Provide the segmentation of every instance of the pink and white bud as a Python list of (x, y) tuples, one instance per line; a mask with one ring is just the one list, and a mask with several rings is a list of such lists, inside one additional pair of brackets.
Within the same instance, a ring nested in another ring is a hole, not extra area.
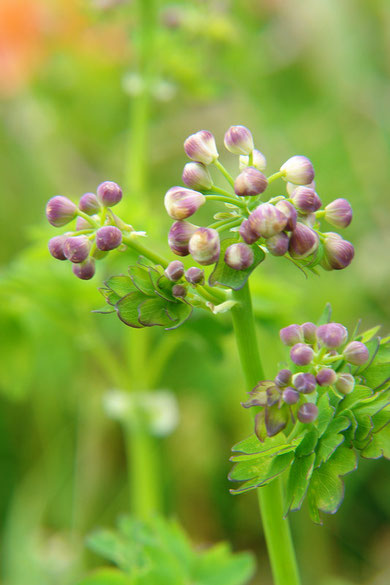
[(293, 362), (297, 365), (301, 366), (308, 365), (312, 360), (314, 356), (314, 352), (311, 347), (303, 343), (298, 343), (292, 347), (290, 351), (290, 357)]
[[(255, 167), (257, 170), (264, 171), (266, 168), (266, 159), (264, 155), (258, 150), (254, 149), (252, 155), (253, 160), (252, 161), (251, 166)], [(249, 166), (249, 155), (241, 155), (239, 158), (239, 167), (240, 171), (242, 171)]]
[(289, 238), (287, 234), (283, 232), (277, 234), (266, 240), (266, 246), (268, 250), (272, 255), (277, 256), (282, 256), (286, 254), (288, 250), (289, 246)]
[(288, 221), (286, 216), (274, 205), (267, 203), (263, 203), (256, 208), (250, 215), (248, 219), (251, 230), (260, 237), (269, 238), (283, 231)]
[[(290, 182), (287, 182), (286, 185), (286, 190), (289, 196), (292, 197), (294, 192), (300, 185), (295, 184)], [(315, 190), (315, 183), (313, 180), (312, 182), (304, 186)]]
[(293, 384), (297, 391), (305, 394), (309, 394), (315, 391), (317, 384), (316, 379), (313, 374), (309, 373), (297, 373), (292, 377)]
[(338, 234), (332, 232), (324, 234), (324, 256), (321, 262), (321, 264), (325, 270), (340, 270), (346, 268), (352, 261), (354, 257), (354, 247), (349, 241), (345, 240)]
[(289, 405), (292, 405), (297, 403), (300, 397), (300, 394), (295, 389), (291, 387), (287, 387), (283, 392), (282, 397), (284, 402)]
[(184, 275), (184, 266), (182, 262), (180, 261), (171, 261), (167, 267), (164, 272), (165, 275), (170, 281), (175, 282), (181, 279)]
[(185, 256), (189, 254), (189, 241), (193, 234), (198, 230), (198, 226), (196, 226), (188, 222), (184, 221), (177, 221), (172, 224), (168, 236), (168, 242), (169, 246), (173, 253), (180, 256)]
[(236, 125), (229, 128), (225, 134), (224, 141), (225, 146), (228, 151), (234, 154), (243, 155), (248, 155), (252, 152), (254, 148), (254, 144), (252, 135), (248, 128), (244, 126), (240, 125)]
[(338, 374), (336, 383), (335, 384), (336, 389), (340, 391), (340, 392), (344, 394), (348, 394), (352, 392), (354, 388), (355, 384), (355, 379), (351, 374), (347, 373), (340, 373), (342, 374)]
[(210, 174), (207, 168), (203, 163), (195, 162), (190, 162), (185, 165), (183, 170), (182, 179), (186, 186), (192, 189), (199, 190), (209, 190), (213, 187), (213, 182)]
[(370, 356), (369, 351), (365, 344), (361, 342), (357, 341), (351, 341), (345, 348), (343, 354), (345, 360), (349, 363), (353, 365), (361, 365), (367, 362)]
[(247, 244), (241, 243), (237, 243), (231, 245), (226, 249), (224, 259), (226, 264), (230, 267), (236, 270), (243, 270), (250, 267), (254, 261), (254, 256), (253, 251)]
[(311, 344), (315, 343), (316, 339), (316, 330), (317, 328), (315, 324), (311, 322), (306, 322), (301, 325), (302, 332), (303, 330), (304, 341), (307, 343)]
[(279, 333), (282, 343), (288, 346), (292, 346), (296, 344), (300, 343), (304, 341), (303, 332), (301, 326), (293, 324), (281, 329)]
[(120, 202), (122, 198), (122, 191), (120, 187), (117, 183), (110, 181), (105, 181), (98, 186), (97, 191), (97, 198), (101, 203), (104, 207), (110, 207), (114, 206)]
[(46, 206), (46, 216), (50, 224), (55, 227), (59, 227), (63, 226), (67, 224), (76, 217), (77, 213), (77, 207), (71, 200), (66, 197), (62, 196), (55, 196), (49, 200)]
[(218, 232), (211, 228), (202, 228), (197, 229), (190, 239), (188, 248), (191, 255), (200, 265), (209, 265), (214, 264), (218, 260), (220, 252), (220, 241)]
[(292, 257), (299, 259), (304, 258), (314, 253), (318, 249), (319, 243), (319, 235), (309, 227), (299, 222), (298, 222), (290, 237), (289, 248), (289, 252)]
[(300, 213), (306, 214), (314, 212), (321, 208), (322, 203), (318, 195), (314, 190), (304, 186), (298, 186), (294, 191), (292, 197), (293, 202), (296, 207)]
[(67, 259), (64, 253), (64, 244), (68, 236), (64, 235), (59, 235), (61, 236), (56, 236), (50, 239), (48, 243), (48, 248), (51, 255), (55, 258), (62, 261)]
[(186, 281), (193, 285), (201, 284), (204, 284), (205, 279), (204, 274), (204, 270), (201, 269), (197, 267), (191, 267), (186, 271), (185, 275)]
[(313, 181), (315, 175), (313, 166), (311, 162), (306, 156), (297, 155), (290, 158), (284, 163), (280, 169), (280, 171), (284, 173), (284, 179), (289, 182), (293, 183), (297, 185), (307, 185)]
[(337, 374), (336, 373), (333, 369), (329, 368), (323, 368), (316, 374), (316, 378), (318, 385), (323, 386), (328, 386), (332, 385), (336, 382), (337, 378)]
[(315, 213), (309, 213), (305, 215), (300, 213), (298, 215), (298, 222), (303, 224), (310, 228), (314, 228), (314, 227), (317, 222), (318, 221), (316, 216)]
[(288, 231), (292, 231), (295, 229), (297, 221), (297, 211), (292, 203), (285, 200), (281, 200), (276, 203), (276, 208), (280, 210), (287, 218), (287, 223), (284, 229)]
[(241, 224), (239, 228), (239, 233), (243, 240), (248, 244), (252, 244), (256, 242), (259, 238), (259, 236), (251, 229), (249, 219), (245, 219)]
[(97, 230), (96, 235), (96, 245), (99, 250), (105, 251), (109, 251), (114, 249), (118, 247), (122, 242), (122, 233), (117, 227), (113, 226), (103, 226)]
[(280, 370), (275, 378), (275, 382), (278, 387), (282, 387), (286, 386), (291, 383), (292, 374), (290, 370), (288, 369), (283, 369), (281, 370)]
[(83, 212), (89, 215), (93, 215), (100, 211), (100, 205), (98, 200), (95, 194), (89, 192), (82, 195), (79, 201), (79, 209)]
[(172, 295), (175, 297), (180, 298), (184, 298), (187, 294), (187, 290), (185, 286), (180, 284), (175, 284), (172, 288)]
[(339, 347), (345, 343), (348, 337), (348, 332), (346, 328), (341, 324), (337, 323), (328, 323), (319, 326), (316, 331), (316, 336), (319, 343), (321, 347), (325, 347), (329, 349), (335, 349)]
[(202, 130), (191, 135), (184, 141), (184, 149), (188, 157), (196, 162), (200, 162), (206, 165), (213, 163), (219, 156), (213, 134), (206, 130)]
[(82, 263), (74, 264), (72, 268), (74, 274), (80, 279), (85, 280), (89, 280), (94, 276), (95, 272), (95, 261), (93, 258), (89, 258)]
[(234, 190), (237, 196), (252, 196), (257, 195), (264, 192), (267, 187), (268, 182), (264, 174), (259, 171), (252, 166), (245, 168), (237, 177), (234, 183)]
[(90, 222), (82, 217), (80, 215), (76, 220), (76, 231), (86, 230), (86, 229), (90, 230), (94, 228), (93, 227)]
[(351, 223), (353, 214), (351, 205), (346, 199), (342, 198), (338, 198), (329, 204), (325, 208), (325, 212), (324, 219), (329, 223), (334, 226), (344, 228), (348, 227)]
[(74, 263), (79, 263), (84, 261), (88, 257), (91, 247), (91, 243), (89, 239), (83, 235), (78, 236), (69, 237), (65, 240), (63, 248), (64, 254), (68, 260)]
[(174, 219), (180, 220), (188, 218), (192, 215), (206, 202), (206, 198), (202, 193), (181, 187), (173, 187), (167, 191), (164, 200), (164, 204), (169, 216)]
[(317, 419), (318, 415), (318, 407), (314, 404), (309, 402), (301, 405), (298, 410), (297, 415), (299, 421), (305, 424), (308, 424), (313, 422)]

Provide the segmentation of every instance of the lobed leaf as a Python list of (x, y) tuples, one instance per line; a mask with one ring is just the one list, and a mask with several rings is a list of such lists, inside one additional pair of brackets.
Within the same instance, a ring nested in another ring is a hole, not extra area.
[(243, 270), (236, 270), (230, 267), (225, 263), (224, 258), (226, 249), (231, 245), (238, 242), (236, 238), (229, 238), (221, 241), (221, 250), (219, 259), (214, 269), (209, 278), (209, 282), (210, 286), (214, 286), (218, 284), (224, 286), (237, 290), (241, 289), (247, 281), (250, 275), (255, 269), (265, 258), (265, 252), (256, 244), (250, 246), (254, 255), (254, 262), (250, 267)]

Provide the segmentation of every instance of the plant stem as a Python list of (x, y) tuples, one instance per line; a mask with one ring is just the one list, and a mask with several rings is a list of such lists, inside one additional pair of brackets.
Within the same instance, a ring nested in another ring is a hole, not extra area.
[(220, 162), (217, 158), (213, 163), (223, 175), (232, 187), (234, 188), (234, 181), (230, 174)]
[(283, 177), (286, 174), (282, 171), (278, 171), (267, 178), (269, 184), (273, 182), (279, 178)]
[(209, 200), (219, 201), (226, 202), (241, 208), (245, 208), (246, 207), (245, 203), (242, 202), (235, 199), (231, 196), (221, 195), (205, 195), (206, 199)]
[[(300, 579), (288, 520), (283, 517), (284, 510), (282, 484), (280, 479), (275, 479), (269, 484), (258, 489), (258, 498), (269, 556), (275, 585), (300, 585)], [(253, 388), (259, 380), (264, 379), (264, 373), (260, 358), (257, 340), (250, 293), (248, 282), (240, 291), (233, 291), (233, 299), (239, 303), (232, 308), (232, 314), (234, 327), (241, 364), (248, 388)]]

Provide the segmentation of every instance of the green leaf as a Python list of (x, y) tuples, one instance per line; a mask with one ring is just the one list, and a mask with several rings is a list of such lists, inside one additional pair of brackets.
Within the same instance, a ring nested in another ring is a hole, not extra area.
[(347, 416), (339, 416), (331, 422), (325, 434), (320, 439), (316, 453), (315, 467), (317, 468), (329, 459), (339, 446), (343, 443), (345, 439), (344, 435), (340, 434), (343, 431), (347, 429), (351, 426), (351, 422)]
[(106, 287), (110, 289), (120, 298), (121, 298), (130, 293), (135, 291), (136, 289), (133, 283), (129, 277), (124, 275), (119, 275), (117, 276), (112, 276), (104, 283)]
[(355, 386), (352, 392), (344, 397), (339, 403), (337, 410), (338, 414), (348, 409), (348, 410), (353, 408), (361, 401), (372, 396), (373, 394), (372, 390), (365, 386)]
[(265, 252), (255, 244), (251, 246), (254, 256), (254, 262), (250, 267), (244, 270), (235, 270), (231, 268), (225, 263), (224, 258), (226, 249), (232, 244), (237, 243), (237, 239), (233, 238), (229, 238), (221, 241), (221, 252), (217, 263), (209, 278), (209, 282), (210, 286), (214, 286), (218, 284), (237, 290), (241, 289), (244, 286), (253, 270), (265, 259)]
[(124, 570), (129, 570), (134, 564), (136, 556), (133, 547), (128, 547), (126, 541), (118, 534), (113, 531), (104, 529), (96, 531), (89, 536), (87, 540), (87, 544), (89, 548), (99, 555), (115, 564)]
[(381, 410), (385, 407), (390, 404), (390, 389), (387, 389), (376, 393), (372, 396), (367, 398), (360, 401), (359, 404), (354, 407), (353, 410), (355, 414), (372, 416)]
[(285, 471), (291, 464), (294, 458), (294, 453), (290, 452), (271, 457), (261, 457), (257, 459), (249, 461), (245, 461), (235, 464), (228, 477), (232, 481), (246, 481), (241, 487), (235, 490), (229, 490), (233, 494), (237, 494), (266, 484)]
[(310, 455), (295, 459), (291, 467), (288, 478), (286, 497), (286, 515), (290, 510), (293, 511), (300, 509), (308, 489), (310, 480), (313, 470), (315, 457), (315, 453), (313, 451)]
[(166, 306), (166, 310), (171, 317), (174, 323), (172, 326), (165, 328), (168, 330), (176, 329), (178, 327), (188, 320), (192, 313), (192, 306), (184, 300), (179, 300), (175, 303), (171, 303)]
[(138, 307), (138, 316), (139, 314), (138, 322), (145, 327), (160, 326), (168, 327), (174, 324), (172, 317), (168, 313), (166, 307), (166, 301), (158, 297), (154, 298), (147, 298), (140, 303)]
[(374, 358), (368, 366), (363, 370), (363, 376), (369, 386), (375, 389), (379, 388), (388, 382), (390, 378), (390, 344), (386, 343), (380, 345)]
[(318, 431), (314, 428), (305, 433), (305, 435), (296, 449), (295, 454), (297, 458), (305, 457), (311, 454), (315, 450), (318, 440)]
[(233, 556), (229, 548), (224, 542), (213, 547), (204, 553), (200, 558), (194, 571), (192, 584), (197, 585), (244, 585), (249, 582), (254, 572), (255, 566), (253, 556), (247, 553), (240, 553)]
[(284, 453), (295, 450), (297, 443), (301, 439), (296, 439), (290, 443), (285, 443), (285, 437), (281, 432), (279, 434), (273, 437), (267, 437), (263, 443), (259, 441), (256, 435), (253, 435), (233, 447), (233, 452), (243, 450), (243, 452), (238, 455), (233, 455), (230, 459), (231, 462), (249, 460), (255, 458), (261, 455), (266, 457), (269, 456)]
[(132, 265), (134, 266), (129, 266), (128, 270), (131, 280), (133, 284), (139, 291), (148, 296), (155, 296), (155, 292), (153, 284), (150, 279), (149, 272), (150, 268), (148, 268), (138, 265)]
[(356, 339), (362, 342), (362, 343), (366, 343), (372, 339), (378, 333), (381, 328), (381, 325), (372, 328), (356, 336)]
[(108, 568), (101, 568), (96, 571), (77, 584), (80, 585), (133, 585), (134, 581), (130, 577), (124, 573), (116, 569)]
[(268, 437), (272, 437), (276, 435), (286, 427), (288, 421), (290, 416), (288, 406), (284, 404), (281, 408), (276, 404), (265, 408), (265, 425)]
[(144, 326), (139, 323), (139, 317), (138, 306), (147, 298), (140, 292), (132, 292), (120, 299), (117, 303), (115, 307), (117, 311), (119, 319), (123, 322), (130, 327), (137, 328), (141, 328)]
[(386, 459), (390, 459), (390, 425), (387, 425), (377, 433), (373, 433), (371, 440), (369, 443), (361, 453), (362, 457), (372, 459), (376, 459), (381, 457), (385, 457)]
[(329, 396), (326, 391), (319, 399), (317, 404), (318, 408), (318, 417), (315, 423), (315, 425), (318, 431), (318, 435), (320, 436), (324, 433), (333, 417), (335, 412), (335, 408), (331, 406), (329, 400)]
[(331, 321), (332, 312), (332, 308), (330, 304), (331, 303), (327, 303), (323, 312), (317, 322), (317, 326), (328, 323)]

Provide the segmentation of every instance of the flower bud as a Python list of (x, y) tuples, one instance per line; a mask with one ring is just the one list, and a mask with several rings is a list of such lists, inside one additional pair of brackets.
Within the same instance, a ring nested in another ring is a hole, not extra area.
[(298, 222), (293, 232), (292, 232), (289, 244), (289, 252), (292, 257), (299, 259), (304, 258), (314, 253), (318, 249), (319, 243), (319, 237), (317, 233), (307, 226), (299, 222)]
[(89, 215), (93, 215), (100, 210), (100, 205), (98, 200), (95, 194), (89, 192), (82, 195), (79, 201), (79, 209), (83, 212)]
[(297, 221), (297, 212), (294, 206), (291, 202), (285, 200), (281, 200), (276, 203), (276, 208), (280, 210), (287, 218), (287, 223), (284, 229), (288, 231), (292, 231), (295, 229)]
[(313, 349), (309, 346), (303, 343), (298, 343), (291, 348), (290, 353), (290, 357), (293, 362), (297, 365), (301, 366), (308, 365), (312, 360), (314, 356)]
[(206, 201), (205, 196), (201, 193), (193, 190), (180, 187), (173, 187), (165, 194), (164, 203), (165, 207), (170, 217), (179, 220), (186, 219), (195, 213), (201, 205), (202, 206)]
[(226, 249), (224, 259), (227, 265), (232, 268), (236, 270), (243, 270), (250, 267), (253, 264), (254, 258), (253, 250), (246, 244), (242, 243), (237, 243), (231, 245)]
[(301, 214), (298, 214), (298, 222), (299, 222), (305, 225), (310, 228), (313, 228), (317, 221), (317, 217), (316, 217), (315, 213), (309, 213), (305, 215)]
[(303, 423), (312, 423), (317, 419), (318, 415), (318, 408), (315, 404), (307, 402), (301, 405), (298, 410), (297, 415), (299, 421)]
[(90, 223), (85, 219), (83, 217), (79, 216), (76, 220), (76, 231), (86, 230), (87, 229), (93, 229), (91, 223)]
[(74, 263), (79, 263), (84, 261), (88, 256), (91, 248), (91, 244), (89, 239), (83, 235), (78, 236), (69, 237), (65, 240), (63, 250), (64, 248), (64, 254), (67, 259)]
[(231, 126), (225, 134), (224, 141), (225, 146), (228, 151), (234, 154), (244, 155), (248, 155), (252, 152), (254, 148), (254, 144), (252, 135), (250, 131), (245, 127), (241, 125)]
[[(266, 159), (264, 155), (259, 151), (254, 148), (252, 155), (253, 159), (251, 167), (252, 166), (261, 171), (264, 171), (266, 167)], [(242, 171), (249, 166), (249, 155), (241, 155), (239, 158), (239, 167), (240, 171)]]
[(325, 208), (325, 212), (324, 219), (329, 223), (334, 226), (344, 228), (350, 225), (352, 218), (353, 213), (351, 206), (347, 200), (343, 198), (339, 198), (328, 204)]
[(101, 202), (103, 206), (108, 207), (114, 206), (121, 201), (122, 197), (122, 191), (118, 184), (114, 182), (110, 181), (105, 181), (98, 186), (97, 191), (97, 199)]
[(311, 162), (306, 156), (297, 155), (290, 158), (284, 163), (280, 169), (284, 173), (284, 177), (286, 181), (299, 185), (307, 185), (313, 181), (315, 175), (313, 166)]
[(346, 328), (342, 325), (338, 323), (329, 323), (321, 325), (317, 328), (316, 333), (317, 339), (320, 345), (325, 347), (329, 349), (335, 349), (341, 346), (346, 341), (348, 336), (348, 332)]
[(266, 187), (267, 189), (268, 182), (266, 178), (263, 173), (256, 169), (252, 166), (245, 168), (237, 177), (234, 183), (234, 190), (237, 196), (252, 196), (257, 195), (265, 191)]
[(55, 196), (49, 200), (46, 206), (46, 216), (50, 224), (56, 227), (60, 227), (70, 222), (77, 214), (77, 207), (71, 200), (66, 197), (60, 196)]
[(240, 235), (244, 241), (248, 244), (252, 244), (258, 240), (259, 236), (251, 229), (249, 220), (245, 219), (241, 224), (239, 230)]
[(280, 339), (285, 345), (290, 346), (303, 342), (304, 339), (302, 330), (300, 326), (296, 324), (292, 324), (280, 330)]
[(277, 234), (266, 240), (266, 246), (268, 250), (272, 255), (277, 256), (282, 256), (286, 254), (288, 250), (289, 246), (289, 238), (287, 234), (283, 232)]
[(361, 365), (367, 362), (370, 356), (367, 347), (361, 342), (357, 341), (353, 341), (348, 344), (345, 348), (343, 352), (344, 359), (349, 363), (355, 365)]
[(201, 269), (197, 267), (191, 267), (186, 271), (185, 276), (186, 280), (191, 284), (195, 285), (204, 283), (204, 270)]
[(180, 284), (175, 284), (172, 288), (172, 294), (174, 297), (183, 298), (186, 296), (187, 292), (187, 291), (186, 287)]
[(315, 324), (311, 322), (307, 322), (301, 325), (304, 337), (304, 341), (309, 344), (313, 344), (316, 340), (316, 330), (317, 328)]
[(333, 369), (329, 368), (322, 368), (316, 375), (316, 379), (317, 383), (321, 386), (329, 386), (335, 383), (337, 379), (337, 375), (335, 371)]
[(307, 373), (297, 373), (292, 377), (294, 388), (295, 386), (296, 390), (304, 394), (308, 394), (314, 392), (317, 384), (316, 379), (313, 374)]
[(335, 384), (337, 390), (344, 394), (348, 394), (352, 392), (354, 388), (355, 384), (355, 380), (353, 376), (351, 374), (347, 373), (340, 373), (342, 374), (338, 374), (336, 383)]
[(112, 250), (116, 248), (121, 244), (122, 240), (122, 233), (117, 227), (113, 226), (103, 226), (97, 230), (96, 235), (96, 245), (99, 250), (106, 251)]
[(322, 203), (318, 195), (314, 190), (304, 186), (298, 186), (294, 191), (292, 197), (293, 202), (296, 207), (300, 212), (304, 214), (311, 213), (316, 211), (321, 208)]
[(277, 386), (282, 387), (287, 386), (291, 381), (292, 374), (290, 370), (288, 369), (283, 369), (281, 370), (280, 370), (275, 378), (275, 382)]
[(214, 137), (209, 131), (203, 130), (189, 136), (184, 143), (184, 149), (188, 157), (196, 162), (200, 162), (206, 165), (211, 164), (219, 157)]
[(346, 268), (352, 262), (354, 255), (354, 247), (350, 242), (345, 240), (337, 234), (333, 233), (325, 233), (324, 248), (324, 256), (320, 264), (327, 270), (340, 270)]
[(185, 165), (183, 170), (182, 179), (186, 186), (192, 189), (199, 190), (208, 190), (212, 188), (213, 182), (210, 174), (207, 168), (204, 164), (197, 162), (190, 162)]
[(293, 405), (293, 404), (297, 403), (300, 397), (299, 393), (295, 389), (291, 387), (287, 387), (283, 392), (282, 396), (285, 403), (289, 405)]
[(93, 258), (89, 258), (82, 263), (74, 264), (72, 268), (74, 275), (83, 280), (89, 280), (94, 276), (95, 272), (95, 261)]
[(211, 228), (205, 228), (201, 227), (191, 236), (188, 247), (191, 255), (200, 265), (208, 265), (213, 264), (218, 260), (220, 252), (220, 241), (218, 232)]
[(59, 260), (65, 260), (67, 259), (64, 253), (64, 244), (68, 236), (66, 235), (59, 235), (61, 236), (56, 236), (50, 239), (48, 243), (48, 248), (51, 255), (55, 258)]
[(196, 226), (188, 222), (184, 221), (177, 221), (172, 224), (168, 236), (168, 243), (173, 253), (180, 256), (185, 256), (189, 254), (189, 241), (193, 234), (198, 230), (198, 226)]
[[(295, 190), (299, 185), (289, 182), (287, 182), (286, 185), (286, 190), (289, 196), (292, 197)], [(313, 180), (312, 182), (304, 186), (314, 190), (315, 190), (315, 183)]]
[(251, 230), (260, 237), (269, 238), (283, 231), (287, 223), (287, 217), (277, 208), (273, 205), (268, 203), (263, 203), (258, 206), (250, 215), (248, 219)]
[(165, 275), (170, 281), (175, 282), (179, 280), (183, 277), (184, 273), (184, 266), (182, 262), (180, 261), (171, 261), (167, 267), (164, 272)]

